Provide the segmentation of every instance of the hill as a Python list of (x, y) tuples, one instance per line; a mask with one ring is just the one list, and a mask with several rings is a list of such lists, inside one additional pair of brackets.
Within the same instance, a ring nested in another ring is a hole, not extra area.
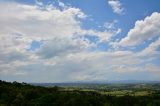
[(160, 93), (159, 91), (155, 91), (154, 93), (147, 95), (141, 96), (133, 95), (129, 95), (127, 94), (122, 96), (110, 95), (111, 94), (104, 95), (97, 91), (85, 91), (74, 89), (76, 90), (66, 90), (65, 88), (61, 87), (53, 86), (55, 87), (46, 87), (36, 86), (30, 85), (26, 83), (10, 82), (0, 81), (0, 106), (160, 106)]

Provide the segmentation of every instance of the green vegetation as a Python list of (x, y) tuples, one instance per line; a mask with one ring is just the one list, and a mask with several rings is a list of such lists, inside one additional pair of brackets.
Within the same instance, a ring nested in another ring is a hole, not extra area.
[(57, 87), (58, 86), (50, 87), (46, 87), (34, 86), (24, 83), (19, 83), (15, 82), (11, 83), (3, 81), (0, 81), (0, 106), (160, 106), (160, 94), (159, 90), (156, 90), (151, 92), (150, 93), (148, 89), (146, 90), (139, 90), (135, 92), (134, 91), (124, 90), (117, 90), (113, 89), (110, 91), (101, 90), (77, 89), (72, 88), (72, 90), (69, 90), (69, 88)]

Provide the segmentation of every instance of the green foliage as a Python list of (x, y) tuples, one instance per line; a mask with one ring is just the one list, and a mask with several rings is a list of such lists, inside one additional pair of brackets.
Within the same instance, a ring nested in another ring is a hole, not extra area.
[[(126, 94), (122, 96), (118, 96), (114, 95), (106, 94), (105, 95), (95, 91), (91, 91), (83, 90), (85, 91), (75, 90), (65, 90), (56, 86), (54, 87), (48, 88), (37, 86), (32, 86), (28, 84), (24, 83), (20, 83), (16, 82), (11, 83), (3, 81), (0, 81), (0, 106), (160, 106), (160, 93), (159, 91), (155, 91), (154, 93), (147, 95), (140, 95), (142, 96), (136, 95), (130, 95)], [(121, 92), (117, 92), (120, 93), (121, 95)]]

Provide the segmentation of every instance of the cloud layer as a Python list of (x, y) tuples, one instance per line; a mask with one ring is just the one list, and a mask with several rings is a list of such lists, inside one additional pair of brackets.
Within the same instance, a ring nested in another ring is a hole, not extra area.
[[(103, 46), (108, 46), (112, 42), (117, 43), (122, 46), (131, 46), (136, 45), (146, 40), (151, 39), (155, 37), (159, 37), (159, 13), (154, 13), (150, 16), (141, 21), (137, 21), (134, 28), (129, 31), (127, 36), (119, 42), (114, 42), (113, 36), (114, 37), (121, 33), (121, 29), (115, 27), (116, 21), (112, 23), (105, 22), (103, 26), (103, 30), (87, 29), (81, 27), (84, 19), (88, 18), (88, 15), (78, 8), (68, 6), (60, 2), (58, 6), (51, 5), (43, 5), (43, 3), (39, 3), (35, 5), (22, 4), (14, 2), (11, 3), (7, 2), (2, 2), (0, 5), (0, 29), (1, 27), (0, 36), (0, 78), (13, 81), (13, 80), (31, 82), (54, 82), (77, 81), (91, 81), (95, 80), (97, 81), (118, 80), (129, 79), (127, 78), (145, 80), (141, 76), (147, 75), (149, 80), (155, 80), (160, 78), (156, 73), (160, 73), (159, 69), (160, 69), (159, 65), (154, 64), (153, 61), (157, 61), (160, 55), (159, 52), (160, 43), (158, 38), (154, 41), (143, 50), (135, 53), (134, 51), (128, 50), (115, 49), (110, 47), (105, 51), (101, 50), (97, 50), (99, 44), (103, 44)], [(119, 14), (123, 13), (123, 9), (119, 1), (115, 1), (111, 0), (113, 1), (109, 1), (115, 12)], [(33, 42), (38, 42), (38, 46), (33, 45)], [(96, 41), (92, 40), (96, 37)], [(136, 77), (138, 72), (139, 77)]]

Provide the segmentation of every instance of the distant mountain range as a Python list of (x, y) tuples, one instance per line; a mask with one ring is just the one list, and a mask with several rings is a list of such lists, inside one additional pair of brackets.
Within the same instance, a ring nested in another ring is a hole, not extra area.
[(160, 81), (150, 81), (136, 80), (120, 80), (118, 81), (82, 81), (72, 82), (68, 82), (54, 83), (30, 83), (31, 85), (40, 86), (50, 87), (51, 86), (74, 86), (89, 85), (98, 85), (96, 84), (100, 85), (103, 84), (101, 85), (106, 84), (153, 84), (160, 83)]

